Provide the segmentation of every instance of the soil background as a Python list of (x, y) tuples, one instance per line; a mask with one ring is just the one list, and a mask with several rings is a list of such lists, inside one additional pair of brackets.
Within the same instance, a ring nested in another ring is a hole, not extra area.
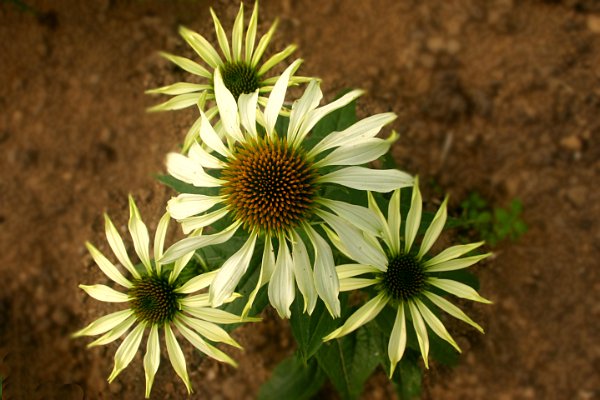
[[(517, 242), (500, 245), (493, 260), (477, 269), (483, 295), (495, 301), (493, 306), (465, 305), (467, 311), (486, 328), (485, 337), (458, 323), (450, 327), (463, 349), (460, 366), (450, 369), (434, 366), (425, 376), (423, 399), (600, 399), (600, 288), (598, 258), (600, 242), (600, 2), (592, 0), (543, 1), (495, 0), (379, 0), (345, 1), (262, 1), (258, 33), (263, 33), (277, 16), (281, 22), (270, 51), (280, 50), (289, 42), (298, 44), (303, 74), (321, 77), (327, 101), (345, 87), (362, 87), (369, 92), (359, 100), (359, 116), (392, 110), (400, 115), (392, 126), (402, 134), (393, 154), (403, 169), (419, 175), (424, 183), (434, 181), (450, 194), (453, 208), (473, 190), (503, 206), (516, 196), (522, 200), (529, 232)], [(68, 335), (112, 309), (86, 296), (76, 285), (105, 281), (84, 248), (86, 239), (107, 251), (101, 213), (108, 212), (124, 233), (127, 219), (127, 193), (133, 194), (152, 230), (172, 192), (155, 181), (152, 174), (163, 171), (165, 154), (175, 150), (195, 116), (194, 110), (149, 115), (145, 109), (160, 100), (144, 94), (144, 90), (190, 77), (156, 55), (158, 50), (194, 56), (176, 31), (181, 23), (216, 41), (207, 7), (213, 6), (229, 32), (238, 7), (237, 2), (205, 1), (24, 0), (29, 9), (7, 0), (0, 2), (0, 292), (0, 359), (5, 399), (139, 399), (144, 395), (144, 376), (140, 354), (111, 386), (106, 381), (118, 343), (88, 350), (85, 339), (71, 340)], [(236, 369), (188, 356), (188, 366), (195, 389), (192, 399), (253, 399), (277, 362), (293, 352), (293, 341), (286, 323), (267, 311), (263, 322), (235, 331), (246, 352), (232, 351), (240, 366)], [(163, 357), (151, 398), (186, 399), (185, 389)], [(395, 399), (394, 391), (381, 371), (367, 384), (363, 399)], [(336, 398), (333, 391), (325, 389), (317, 398)], [(433, 191), (425, 190), (425, 198), (433, 199)]]

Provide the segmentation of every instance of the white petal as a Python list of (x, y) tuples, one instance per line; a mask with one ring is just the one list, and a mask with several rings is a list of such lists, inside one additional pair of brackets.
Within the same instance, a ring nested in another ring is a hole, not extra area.
[(239, 223), (235, 223), (222, 231), (212, 235), (204, 235), (196, 237), (191, 237), (185, 238), (171, 246), (165, 253), (160, 261), (164, 265), (172, 262), (192, 251), (211, 245), (223, 243), (229, 240), (234, 234), (240, 224)]
[[(388, 151), (393, 141), (388, 139), (371, 138), (356, 144), (340, 146), (322, 159), (315, 163), (316, 168), (324, 166), (355, 165), (362, 165), (377, 159)], [(394, 135), (391, 139), (395, 139)]]
[(393, 113), (384, 113), (368, 117), (356, 123), (342, 131), (332, 132), (323, 139), (309, 152), (309, 156), (313, 156), (331, 148), (346, 145), (352, 144), (355, 142), (374, 137), (378, 134), (382, 127), (393, 121), (397, 116)]
[(293, 302), (295, 296), (295, 292), (293, 268), (293, 263), (289, 249), (285, 240), (282, 238), (279, 239), (279, 248), (274, 271), (268, 286), (268, 296), (271, 304), (277, 311), (281, 318), (290, 318), (291, 314), (290, 307)]
[[(201, 165), (202, 167), (212, 169), (220, 169), (224, 168), (226, 164), (222, 161), (208, 152), (199, 145), (196, 141), (191, 146), (188, 154), (189, 158)], [(199, 121), (202, 121), (201, 117)]]
[(316, 290), (326, 306), (330, 314), (334, 317), (339, 317), (341, 314), (341, 306), (338, 298), (339, 294), (339, 281), (335, 269), (335, 265), (332, 252), (329, 245), (314, 229), (307, 225), (305, 230), (313, 246), (314, 250), (315, 258), (313, 270)]
[(242, 312), (242, 318), (246, 317), (250, 311), (258, 292), (262, 286), (269, 282), (275, 267), (275, 257), (273, 249), (271, 237), (268, 234), (265, 238), (265, 242), (258, 281), (255, 287), (249, 295), (248, 300)]
[(132, 314), (128, 318), (100, 337), (87, 345), (88, 348), (101, 345), (105, 345), (114, 341), (122, 336), (136, 321), (136, 316)]
[(135, 355), (138, 349), (142, 339), (145, 326), (143, 323), (139, 323), (124, 340), (116, 351), (114, 359), (115, 361), (113, 369), (107, 381), (110, 383), (117, 377), (119, 373), (127, 367)]
[(178, 277), (181, 272), (189, 262), (196, 252), (192, 251), (187, 254), (177, 259), (174, 264), (173, 268), (170, 273), (169, 276), (169, 283), (173, 283)]
[(225, 182), (213, 177), (208, 174), (202, 169), (201, 165), (187, 157), (177, 153), (170, 153), (167, 155), (166, 164), (168, 173), (174, 177), (184, 182), (189, 183), (197, 187), (219, 187)]
[(101, 301), (108, 302), (126, 302), (130, 300), (127, 294), (117, 291), (107, 286), (98, 284), (89, 286), (87, 285), (79, 285), (80, 288), (84, 290), (87, 294), (96, 299)]
[(486, 254), (468, 257), (446, 261), (441, 263), (436, 264), (430, 267), (426, 267), (426, 272), (438, 272), (451, 271), (466, 268), (486, 258), (493, 253), (486, 253)]
[(222, 61), (218, 54), (211, 44), (203, 37), (197, 33), (185, 27), (181, 26), (179, 29), (179, 33), (184, 39), (204, 61), (212, 67), (216, 69), (218, 66), (222, 65)]
[(353, 101), (365, 92), (361, 90), (353, 90), (335, 101), (318, 108), (308, 113), (308, 114), (302, 123), (295, 140), (294, 144), (300, 143), (305, 137), (321, 119), (330, 113), (338, 109), (343, 107)]
[(463, 245), (457, 245), (446, 249), (434, 257), (424, 262), (423, 265), (424, 267), (428, 267), (454, 259), (463, 255), (479, 247), (485, 243), (482, 241), (480, 242)]
[(448, 332), (441, 321), (426, 307), (426, 305), (419, 300), (415, 300), (415, 304), (416, 304), (424, 320), (434, 333), (454, 347), (459, 353), (461, 352), (460, 348)]
[(382, 266), (387, 265), (387, 258), (384, 252), (380, 246), (366, 241), (362, 233), (356, 229), (339, 217), (322, 210), (317, 210), (316, 214), (320, 217), (330, 226), (335, 230), (345, 247), (352, 257), (352, 259), (362, 264), (367, 264), (377, 266)]
[[(224, 144), (222, 139), (217, 133), (211, 124), (207, 116), (200, 110), (202, 121), (200, 131), (200, 136), (203, 142), (212, 149), (226, 158), (231, 157), (231, 153)], [(226, 110), (219, 109), (222, 119), (224, 114), (227, 114)], [(223, 89), (226, 91), (228, 89)], [(237, 115), (237, 112), (234, 113)]]
[(86, 327), (74, 333), (72, 337), (87, 336), (93, 336), (101, 334), (111, 330), (124, 321), (133, 314), (133, 311), (129, 309), (126, 309), (121, 311), (115, 312), (102, 317), (91, 323)]
[(416, 333), (420, 349), (426, 368), (428, 368), (428, 362), (429, 342), (427, 330), (424, 322), (417, 308), (411, 300), (408, 305), (412, 319), (414, 328)]
[(166, 347), (170, 361), (176, 373), (182, 380), (187, 388), (188, 394), (192, 392), (191, 383), (187, 372), (185, 358), (183, 353), (169, 324), (165, 324), (164, 326)]
[(474, 289), (467, 285), (456, 281), (446, 279), (442, 279), (430, 277), (427, 280), (427, 284), (428, 283), (458, 297), (463, 298), (482, 303), (491, 304), (492, 302), (480, 296)]
[(393, 327), (388, 345), (388, 354), (391, 364), (389, 377), (392, 377), (396, 366), (403, 356), (406, 346), (407, 339), (406, 326), (406, 321), (404, 309), (404, 304), (401, 302), (398, 307)]
[(180, 287), (174, 290), (177, 293), (186, 294), (193, 293), (210, 286), (216, 275), (218, 270), (207, 272), (190, 279), (184, 284)]
[(140, 279), (140, 275), (135, 268), (128, 256), (122, 239), (114, 225), (106, 213), (105, 216), (105, 231), (108, 242), (113, 252), (119, 261), (136, 279)]
[(158, 223), (155, 234), (154, 245), (154, 258), (156, 269), (159, 274), (161, 273), (161, 265), (158, 260), (162, 257), (164, 246), (165, 239), (171, 217), (167, 211), (161, 218)]
[(269, 97), (264, 113), (265, 123), (266, 123), (265, 127), (267, 135), (271, 136), (273, 134), (275, 125), (283, 103), (287, 89), (290, 76), (299, 66), (302, 60), (296, 60), (289, 66), (285, 70), (275, 84), (273, 89)]
[(224, 343), (238, 348), (242, 348), (224, 329), (217, 325), (213, 323), (189, 317), (183, 315), (180, 317), (183, 322), (202, 336), (213, 342)]
[(149, 398), (155, 375), (158, 369), (160, 362), (160, 348), (158, 332), (158, 326), (153, 325), (150, 330), (149, 336), (148, 336), (146, 353), (143, 360), (146, 382), (146, 389), (145, 394), (146, 398)]
[(208, 79), (212, 79), (212, 73), (205, 68), (199, 64), (187, 58), (174, 55), (164, 52), (158, 53), (163, 57), (174, 63), (184, 70), (193, 74), (198, 75), (204, 77)]
[[(380, 232), (380, 236), (382, 236), (383, 240), (387, 245), (390, 250), (394, 248), (395, 241), (391, 233), (389, 226), (374, 197), (372, 193), (368, 191), (368, 208), (374, 212), (377, 216), (377, 220), (379, 224)], [(398, 246), (399, 249), (399, 243)]]
[(422, 293), (438, 307), (452, 316), (472, 326), (478, 330), (482, 333), (484, 332), (483, 328), (469, 317), (461, 310), (456, 306), (447, 300), (431, 292), (426, 291)]
[(223, 198), (220, 196), (211, 196), (196, 194), (183, 193), (173, 198), (168, 201), (167, 208), (170, 215), (177, 220), (181, 220), (204, 212), (216, 205), (223, 202)]
[(374, 285), (379, 281), (375, 279), (365, 278), (346, 278), (340, 280), (340, 292), (357, 290), (363, 288)]
[(254, 8), (248, 26), (246, 33), (245, 52), (245, 59), (247, 63), (251, 63), (253, 52), (255, 41), (256, 31), (257, 27), (258, 9), (258, 2), (255, 2)]
[(224, 303), (224, 300), (230, 296), (234, 291), (241, 278), (247, 270), (254, 251), (257, 235), (253, 233), (239, 250), (227, 260), (219, 270), (210, 287), (210, 302), (213, 307), (217, 307)]
[(238, 104), (242, 126), (244, 127), (246, 131), (250, 133), (253, 138), (257, 138), (256, 121), (256, 116), (257, 112), (259, 91), (257, 89), (255, 92), (246, 94), (241, 94), (238, 99)]
[(223, 352), (215, 347), (207, 343), (196, 333), (186, 326), (180, 321), (177, 318), (174, 322), (176, 327), (183, 336), (195, 347), (200, 351), (208, 356), (217, 360), (223, 362), (227, 363), (233, 366), (237, 366), (236, 362)]
[(186, 218), (181, 221), (181, 225), (184, 233), (187, 234), (191, 232), (205, 227), (210, 225), (224, 217), (230, 211), (225, 207), (217, 210), (200, 216)]
[(348, 318), (346, 322), (342, 326), (323, 338), (324, 342), (332, 339), (341, 337), (352, 332), (375, 318), (387, 304), (387, 300), (382, 292), (362, 306)]
[(287, 136), (288, 142), (293, 143), (300, 127), (302, 122), (309, 112), (315, 109), (323, 98), (322, 92), (320, 88), (320, 82), (317, 80), (311, 80), (311, 81), (300, 99), (294, 102), (291, 111)]
[(298, 287), (304, 298), (304, 306), (303, 313), (308, 311), (308, 315), (312, 314), (318, 298), (313, 277), (314, 277), (306, 247), (301, 238), (296, 231), (293, 231), (292, 255), (293, 261), (293, 271)]
[(401, 221), (400, 198), (401, 194), (399, 189), (394, 191), (388, 206), (388, 214), (387, 225), (388, 225), (391, 237), (390, 249), (393, 254), (400, 254), (400, 237)]
[(379, 170), (354, 166), (340, 169), (320, 177), (318, 180), (319, 183), (335, 183), (355, 189), (362, 190), (369, 190), (377, 192), (389, 192), (396, 189), (412, 185), (413, 179), (409, 174), (398, 170)]
[(405, 246), (404, 250), (407, 255), (410, 252), (411, 248), (420, 226), (422, 209), (422, 200), (418, 183), (418, 177), (415, 177), (414, 182), (410, 208), (407, 215), (405, 231)]
[(377, 273), (382, 271), (374, 266), (363, 264), (342, 264), (344, 265), (339, 265), (335, 267), (339, 279), (344, 279), (349, 278), (368, 273)]
[(240, 8), (236, 17), (233, 28), (232, 33), (232, 53), (233, 61), (236, 62), (241, 60), (242, 54), (243, 36), (244, 20), (243, 3), (240, 3)]
[(242, 142), (244, 139), (240, 130), (240, 121), (237, 104), (236, 100), (230, 91), (226, 87), (223, 81), (220, 69), (215, 70), (214, 87), (215, 95), (223, 127), (229, 136), (237, 141)]
[(447, 215), (447, 205), (448, 197), (446, 197), (438, 210), (435, 215), (425, 234), (421, 244), (417, 258), (419, 260), (426, 254), (435, 242), (441, 233), (446, 221)]
[(130, 288), (132, 285), (130, 281), (124, 277), (114, 264), (113, 264), (96, 248), (90, 243), (86, 241), (86, 246), (91, 255), (95, 262), (105, 275), (115, 282), (126, 288)]
[(217, 309), (210, 307), (196, 307), (192, 308), (186, 308), (186, 312), (197, 318), (207, 321), (219, 324), (237, 324), (243, 322), (257, 322), (262, 320), (259, 318), (250, 318), (252, 317), (245, 318), (240, 316), (223, 310)]
[(133, 242), (135, 251), (145, 267), (147, 272), (151, 273), (153, 269), (150, 261), (149, 248), (149, 244), (150, 242), (148, 230), (141, 218), (139, 211), (134, 201), (133, 197), (129, 194), (129, 205), (130, 217), (128, 226)]
[(225, 32), (218, 18), (211, 6), (210, 11), (212, 16), (219, 45), (227, 61), (230, 62), (232, 61), (228, 40)]
[(351, 222), (357, 228), (376, 236), (380, 235), (380, 225), (377, 219), (377, 215), (371, 210), (367, 208), (336, 200), (324, 199), (320, 202), (326, 206), (344, 220)]

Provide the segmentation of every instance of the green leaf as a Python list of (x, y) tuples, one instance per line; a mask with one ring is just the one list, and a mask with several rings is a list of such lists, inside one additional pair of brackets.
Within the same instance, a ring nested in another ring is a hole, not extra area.
[(381, 356), (376, 336), (370, 334), (366, 327), (361, 327), (354, 333), (325, 344), (319, 349), (316, 356), (320, 366), (329, 377), (332, 383), (340, 395), (342, 399), (355, 399), (359, 397), (363, 390), (364, 383), (380, 362)]
[(305, 363), (316, 353), (323, 343), (322, 338), (335, 329), (339, 322), (332, 318), (322, 301), (318, 301), (316, 306), (311, 316), (307, 314), (303, 313), (304, 298), (298, 293), (292, 306), (292, 314), (290, 320), (291, 329), (298, 346), (298, 350), (299, 355)]
[(209, 195), (217, 195), (219, 188), (204, 188), (196, 187), (192, 185), (177, 179), (170, 175), (155, 175), (156, 179), (160, 182), (180, 193), (202, 194)]
[(410, 400), (420, 397), (422, 386), (422, 373), (417, 363), (418, 359), (414, 352), (410, 352), (405, 354), (401, 361), (400, 361), (394, 374), (393, 381), (395, 385), (398, 396), (400, 400)]
[(326, 378), (325, 374), (314, 359), (306, 365), (302, 362), (294, 354), (280, 362), (274, 370), (270, 379), (261, 386), (258, 396), (258, 400), (278, 400), (283, 399), (298, 400), (309, 399), (318, 392), (324, 383)]

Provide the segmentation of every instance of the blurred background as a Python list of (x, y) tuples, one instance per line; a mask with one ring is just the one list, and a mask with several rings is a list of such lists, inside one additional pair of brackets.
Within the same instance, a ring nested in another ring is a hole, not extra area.
[[(299, 44), (295, 56), (303, 58), (302, 75), (321, 77), (327, 101), (344, 88), (365, 88), (368, 93), (358, 101), (359, 117), (391, 110), (400, 116), (391, 126), (402, 135), (392, 153), (402, 169), (420, 175), (426, 198), (433, 204), (447, 192), (455, 215), (465, 214), (465, 203), (474, 192), (492, 207), (506, 207), (519, 198), (528, 232), (516, 241), (498, 241), (492, 261), (477, 269), (482, 295), (495, 301), (493, 306), (466, 305), (466, 311), (486, 329), (485, 337), (455, 323), (450, 330), (464, 350), (457, 368), (434, 365), (425, 375), (422, 399), (600, 399), (600, 287), (598, 261), (600, 250), (600, 3), (595, 0), (459, 0), (263, 1), (260, 6), (259, 33), (264, 33), (276, 17), (281, 23), (268, 53), (279, 51), (288, 43)], [(85, 340), (70, 340), (69, 335), (112, 308), (87, 297), (76, 285), (105, 281), (83, 247), (87, 239), (106, 251), (102, 215), (106, 210), (125, 232), (128, 192), (133, 194), (152, 230), (172, 192), (155, 181), (153, 175), (164, 171), (164, 154), (175, 150), (196, 116), (194, 109), (149, 115), (145, 109), (161, 100), (143, 94), (146, 89), (186, 79), (190, 76), (156, 55), (159, 50), (194, 57), (176, 30), (184, 24), (216, 43), (208, 8), (212, 5), (229, 33), (240, 3), (227, 1), (5, 0), (0, 1), (0, 358), (5, 399), (141, 399), (145, 383), (140, 353), (112, 386), (106, 382), (118, 343), (88, 350)], [(294, 343), (286, 323), (267, 311), (264, 321), (234, 332), (245, 350), (231, 353), (241, 363), (238, 369), (188, 356), (188, 366), (197, 399), (253, 399), (278, 362), (293, 352)], [(163, 357), (151, 398), (185, 399), (185, 389)], [(397, 396), (381, 370), (366, 384), (363, 399), (388, 399)], [(337, 398), (333, 390), (326, 388), (318, 398)]]

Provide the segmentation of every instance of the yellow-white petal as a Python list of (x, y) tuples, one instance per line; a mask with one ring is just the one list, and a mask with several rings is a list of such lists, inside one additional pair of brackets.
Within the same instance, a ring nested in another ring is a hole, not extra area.
[(254, 301), (261, 287), (268, 283), (271, 278), (273, 271), (275, 268), (275, 256), (270, 235), (266, 235), (261, 264), (258, 282), (250, 294), (242, 312), (242, 318), (246, 317), (250, 311)]
[(177, 82), (177, 83), (153, 89), (148, 90), (144, 93), (151, 94), (157, 94), (178, 95), (197, 92), (202, 91), (210, 90), (212, 86), (204, 84), (197, 84), (185, 82)]
[(387, 304), (387, 300), (382, 292), (362, 306), (348, 318), (342, 326), (322, 339), (326, 341), (341, 337), (352, 332), (375, 318)]
[(400, 237), (401, 221), (400, 198), (401, 194), (399, 189), (394, 191), (388, 206), (388, 216), (387, 223), (391, 237), (391, 242), (389, 243), (392, 254), (400, 254)]
[(367, 208), (345, 202), (328, 199), (322, 199), (320, 202), (331, 210), (340, 217), (350, 222), (356, 227), (373, 235), (378, 236), (380, 235), (380, 225), (376, 215), (373, 211)]
[(128, 256), (122, 239), (114, 225), (106, 213), (105, 216), (105, 231), (108, 242), (113, 252), (119, 261), (136, 279), (140, 279), (140, 275), (135, 268)]
[(204, 171), (200, 164), (181, 154), (177, 153), (168, 153), (166, 160), (167, 172), (174, 177), (180, 180), (198, 187), (219, 187), (225, 182), (211, 176)]
[(435, 215), (423, 238), (417, 257), (418, 261), (426, 254), (435, 242), (439, 236), (445, 224), (447, 217), (447, 205), (448, 197), (446, 197), (438, 210)]
[(271, 304), (277, 311), (281, 318), (290, 318), (291, 314), (290, 307), (293, 302), (295, 295), (294, 277), (293, 268), (293, 263), (289, 249), (285, 240), (281, 237), (279, 240), (279, 248), (275, 264), (275, 268), (268, 287), (268, 296)]
[(107, 286), (99, 284), (95, 285), (79, 285), (80, 288), (84, 290), (87, 294), (96, 299), (101, 301), (108, 302), (126, 302), (130, 300), (127, 294), (117, 291)]
[(344, 279), (349, 278), (368, 273), (376, 273), (381, 272), (381, 270), (373, 266), (365, 264), (342, 264), (344, 265), (339, 265), (335, 267), (339, 279)]
[(244, 93), (239, 95), (238, 102), (238, 106), (242, 125), (245, 129), (250, 134), (252, 138), (256, 139), (258, 135), (256, 128), (256, 120), (257, 108), (259, 93), (258, 88), (255, 92), (251, 93)]
[[(215, 347), (207, 343), (196, 333), (186, 326), (178, 319), (173, 322), (179, 331), (190, 343), (200, 351), (208, 356), (217, 360), (223, 362), (227, 363), (235, 367), (238, 366), (236, 362), (223, 352)], [(187, 378), (187, 372), (186, 375)]]
[(425, 363), (425, 367), (428, 368), (428, 362), (429, 342), (427, 330), (424, 321), (415, 304), (411, 301), (409, 301), (408, 304), (412, 319), (414, 328), (416, 333), (421, 353)]
[(136, 321), (136, 315), (130, 315), (129, 317), (109, 331), (97, 339), (87, 345), (88, 348), (101, 345), (105, 345), (114, 341), (122, 336)]
[(320, 83), (318, 80), (312, 79), (308, 85), (301, 98), (294, 102), (290, 115), (287, 137), (289, 143), (295, 142), (295, 138), (305, 117), (318, 106), (323, 97), (320, 87)]
[(129, 365), (136, 353), (140, 345), (145, 327), (145, 323), (139, 323), (129, 334), (120, 345), (115, 354), (114, 361), (114, 367), (107, 381), (111, 383), (119, 374), (122, 371)]
[(429, 277), (426, 282), (458, 297), (482, 303), (491, 304), (492, 302), (480, 296), (474, 289), (467, 285), (453, 280)]
[(469, 317), (461, 310), (456, 306), (447, 300), (442, 297), (430, 292), (425, 291), (423, 294), (438, 307), (452, 316), (472, 326), (478, 330), (482, 333), (484, 333), (483, 328)]
[(390, 139), (383, 139), (375, 138), (367, 139), (359, 143), (341, 146), (334, 150), (322, 159), (318, 161), (314, 164), (316, 168), (327, 166), (354, 165), (361, 165), (372, 161), (387, 153), (391, 145), (397, 136), (393, 135)]
[(315, 287), (318, 294), (326, 306), (330, 314), (334, 317), (339, 317), (341, 314), (341, 306), (338, 298), (339, 294), (339, 280), (335, 269), (335, 265), (332, 252), (328, 243), (311, 227), (306, 224), (305, 230), (314, 249), (314, 255), (315, 259), (313, 268)]
[(317, 179), (318, 183), (334, 183), (360, 190), (368, 190), (378, 192), (389, 192), (396, 189), (404, 187), (411, 186), (413, 182), (413, 178), (407, 173), (397, 170), (380, 170), (368, 168), (352, 166), (352, 167), (343, 168), (322, 176)]
[(148, 109), (149, 112), (153, 112), (174, 110), (178, 110), (192, 106), (197, 104), (204, 94), (196, 92), (194, 93), (189, 93), (178, 95), (165, 102), (159, 104), (149, 108)]
[(491, 253), (486, 253), (486, 254), (456, 259), (451, 260), (436, 264), (430, 267), (426, 267), (426, 272), (439, 272), (450, 271), (467, 268), (468, 267), (491, 255)]
[(215, 72), (214, 85), (215, 96), (223, 126), (227, 134), (233, 139), (237, 141), (243, 142), (244, 139), (240, 129), (240, 121), (237, 104), (236, 100), (230, 91), (226, 88), (221, 75), (221, 71), (218, 68)]
[[(207, 116), (200, 110), (202, 122), (200, 129), (200, 136), (204, 144), (205, 144), (213, 150), (220, 154), (226, 158), (231, 157), (231, 152), (227, 148), (223, 142), (222, 138), (217, 133), (211, 124)], [(225, 110), (220, 110), (221, 115), (222, 119), (224, 115), (228, 115)], [(224, 90), (228, 92), (226, 88), (222, 90)], [(217, 90), (217, 87), (214, 89)], [(218, 75), (220, 76), (220, 72)], [(222, 85), (222, 79), (221, 82)]]
[(459, 353), (461, 352), (460, 348), (448, 332), (441, 321), (431, 312), (423, 302), (419, 300), (415, 300), (415, 303), (424, 320), (434, 333), (454, 347)]
[(174, 264), (173, 268), (170, 273), (169, 276), (169, 283), (171, 283), (175, 282), (181, 272), (189, 262), (196, 252), (192, 251), (187, 254), (177, 259)]
[(190, 279), (180, 287), (174, 290), (176, 293), (187, 294), (196, 292), (210, 286), (216, 275), (218, 270), (207, 272)]
[(217, 309), (210, 307), (194, 307), (194, 308), (185, 309), (189, 314), (197, 318), (207, 321), (219, 324), (235, 324), (243, 322), (256, 322), (261, 321), (261, 318), (245, 317), (240, 316), (223, 310)]
[(405, 242), (404, 251), (407, 255), (409, 253), (420, 226), (422, 209), (422, 200), (418, 183), (418, 177), (415, 177), (411, 199), (411, 203), (409, 211), (407, 215), (405, 231)]
[(105, 275), (115, 282), (126, 288), (130, 288), (132, 284), (129, 280), (124, 277), (114, 264), (113, 264), (96, 248), (90, 243), (86, 241), (86, 246), (91, 255), (95, 262)]
[(223, 328), (213, 323), (181, 315), (180, 317), (181, 321), (194, 330), (202, 336), (213, 342), (225, 343), (234, 347), (241, 348), (241, 347)]
[(232, 32), (232, 57), (234, 62), (240, 61), (242, 57), (243, 34), (244, 20), (244, 16), (243, 3), (240, 3), (240, 8), (237, 15), (235, 20)]
[(203, 37), (199, 34), (185, 27), (181, 26), (179, 29), (180, 34), (184, 39), (205, 62), (213, 68), (215, 69), (223, 64), (222, 60), (216, 51), (210, 43)]
[(219, 270), (212, 283), (209, 290), (211, 303), (213, 307), (217, 307), (224, 303), (225, 299), (231, 296), (240, 280), (246, 271), (252, 257), (256, 241), (257, 235), (253, 233), (239, 250), (226, 261)]
[[(188, 153), (189, 158), (201, 165), (203, 168), (216, 169), (221, 169), (225, 167), (225, 163), (202, 148), (202, 146), (195, 141), (191, 146)], [(200, 125), (198, 128), (198, 134), (200, 131)], [(199, 119), (202, 121), (202, 118)]]
[(223, 202), (223, 198), (220, 196), (211, 196), (195, 194), (182, 193), (176, 197), (169, 199), (167, 206), (167, 210), (172, 217), (178, 220), (182, 220), (192, 216), (197, 215), (206, 211), (218, 204)]
[(405, 316), (404, 303), (399, 303), (393, 327), (388, 345), (388, 356), (390, 360), (390, 372), (389, 377), (392, 377), (396, 366), (403, 356), (406, 346), (407, 339), (406, 326), (406, 320)]
[(254, 52), (250, 63), (252, 67), (256, 67), (258, 64), (276, 29), (278, 24), (277, 19), (270, 28), (267, 33), (262, 36)]
[(129, 194), (129, 203), (130, 217), (128, 226), (133, 242), (135, 251), (143, 265), (144, 265), (148, 273), (152, 273), (152, 266), (150, 261), (149, 248), (150, 240), (148, 230), (141, 217), (138, 209), (132, 196)]
[(133, 314), (133, 310), (127, 309), (113, 313), (112, 313), (102, 317), (91, 323), (86, 327), (74, 333), (72, 337), (87, 336), (93, 336), (101, 334), (111, 330), (124, 321)]
[(340, 279), (340, 289), (339, 287), (340, 292), (357, 290), (363, 288), (377, 284), (378, 280), (370, 278), (347, 278), (343, 279)]
[(230, 212), (227, 208), (224, 207), (218, 210), (199, 216), (186, 218), (181, 221), (182, 230), (186, 234), (208, 226), (221, 219)]
[(289, 81), (290, 75), (294, 73), (301, 63), (303, 61), (298, 59), (289, 66), (285, 70), (275, 84), (271, 93), (264, 111), (265, 127), (267, 135), (272, 136), (276, 122), (283, 104)]
[(446, 249), (434, 257), (424, 262), (423, 265), (425, 267), (430, 267), (459, 257), (479, 247), (485, 243), (483, 241), (464, 245), (457, 245)]
[(208, 79), (212, 79), (212, 73), (204, 67), (197, 63), (187, 58), (175, 55), (170, 54), (165, 52), (160, 52), (160, 55), (165, 58), (174, 63), (186, 71), (196, 75), (201, 76)]
[(154, 245), (154, 257), (157, 273), (161, 274), (161, 264), (158, 260), (162, 257), (164, 249), (164, 244), (171, 216), (167, 211), (161, 218), (158, 223), (155, 234)]
[(374, 212), (377, 217), (377, 221), (379, 226), (380, 231), (380, 235), (383, 239), (383, 241), (387, 244), (388, 248), (392, 249), (394, 248), (393, 244), (395, 241), (393, 237), (386, 219), (380, 209), (372, 193), (368, 191), (368, 208)]
[(295, 45), (288, 45), (285, 49), (277, 53), (272, 56), (265, 62), (261, 66), (257, 73), (259, 77), (263, 75), (267, 72), (273, 67), (282, 61), (290, 55), (296, 50), (297, 46)]
[(217, 39), (220, 47), (227, 61), (231, 63), (232, 59), (229, 44), (225, 31), (222, 26), (218, 18), (211, 6), (210, 10), (214, 24), (215, 30), (217, 35)]
[(257, 27), (258, 11), (258, 2), (255, 2), (254, 8), (248, 26), (246, 33), (245, 50), (245, 59), (247, 63), (251, 63), (254, 47)]
[(188, 394), (192, 392), (191, 383), (187, 372), (185, 358), (180, 346), (177, 341), (170, 324), (165, 324), (164, 327), (166, 347), (170, 361), (175, 371), (185, 384)]
[(304, 307), (303, 312), (308, 312), (309, 316), (312, 313), (316, 305), (318, 295), (315, 288), (314, 277), (307, 250), (305, 245), (301, 238), (296, 231), (293, 231), (292, 255), (294, 276), (299, 289), (303, 296), (304, 300)]
[(155, 375), (158, 369), (160, 362), (160, 348), (158, 330), (158, 326), (153, 325), (150, 330), (149, 336), (148, 336), (146, 353), (143, 360), (146, 383), (145, 397), (149, 398)]

